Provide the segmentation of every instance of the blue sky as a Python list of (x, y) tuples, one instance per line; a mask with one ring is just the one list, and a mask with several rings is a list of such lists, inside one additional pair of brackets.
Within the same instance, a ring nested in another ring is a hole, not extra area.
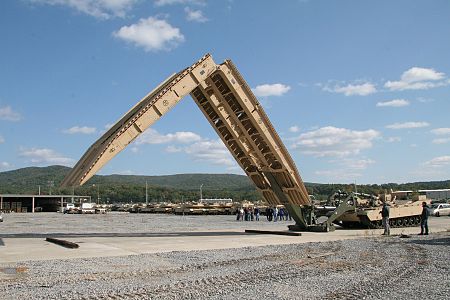
[[(132, 106), (169, 75), (182, 69), (209, 52), (218, 63), (231, 58), (257, 96), (290, 152), (304, 180), (310, 182), (373, 183), (445, 180), (450, 177), (450, 1), (367, 1), (295, 0), (289, 1), (113, 0), (5, 0), (0, 3), (0, 171), (32, 166), (63, 165), (72, 166), (99, 137)], [(188, 173), (243, 173), (189, 96), (171, 111), (102, 169), (100, 174), (131, 174), (154, 175)]]

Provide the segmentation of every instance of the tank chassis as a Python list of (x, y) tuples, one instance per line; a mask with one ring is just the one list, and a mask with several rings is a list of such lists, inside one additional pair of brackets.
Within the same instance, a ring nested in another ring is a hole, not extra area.
[(170, 76), (135, 105), (89, 148), (63, 180), (61, 186), (76, 186), (84, 184), (115, 156), (135, 140), (138, 136), (170, 110), (184, 97), (189, 94), (239, 165), (254, 184), (266, 202), (271, 206), (284, 205), (297, 224), (288, 227), (292, 230), (330, 231), (334, 229), (333, 223), (346, 213), (355, 211), (356, 200), (352, 194), (329, 214), (326, 222), (318, 223), (317, 218), (320, 209), (314, 207), (294, 162), (263, 109), (250, 88), (230, 59), (220, 64), (215, 63), (210, 54), (206, 54), (191, 66)]
[[(346, 228), (354, 228), (358, 227), (369, 228), (382, 228), (382, 218), (381, 213), (382, 205), (385, 201), (390, 209), (390, 214), (389, 221), (391, 227), (404, 227), (417, 226), (421, 223), (422, 202), (431, 202), (425, 198), (420, 198), (409, 200), (397, 200), (389, 194), (383, 194), (378, 197), (374, 195), (358, 193), (352, 193), (355, 199), (355, 209), (345, 212), (335, 219), (334, 223)], [(350, 195), (345, 192), (338, 191), (329, 197), (326, 205), (333, 206), (338, 206), (347, 199)]]

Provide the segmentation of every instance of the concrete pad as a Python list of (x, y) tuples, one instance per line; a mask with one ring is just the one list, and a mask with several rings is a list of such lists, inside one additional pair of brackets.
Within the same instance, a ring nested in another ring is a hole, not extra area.
[[(302, 236), (290, 236), (255, 234), (245, 233), (244, 229), (226, 228), (221, 230), (162, 232), (120, 233), (108, 233), (101, 232), (84, 234), (78, 233), (73, 235), (69, 232), (58, 234), (47, 234), (36, 237), (22, 237), (12, 234), (0, 236), (0, 246), (0, 263), (11, 263), (32, 260), (42, 260), (99, 257), (119, 256), (176, 251), (186, 251), (249, 247), (284, 244), (314, 243), (319, 242), (381, 236), (383, 229), (362, 229), (356, 230), (338, 229), (333, 232), (324, 233), (308, 232), (302, 232)], [(450, 218), (431, 218), (429, 224), (431, 232), (450, 231)], [(69, 249), (45, 241), (45, 236), (57, 237), (80, 245), (79, 249)], [(391, 235), (410, 234), (416, 234), (420, 233), (420, 227), (410, 227), (406, 228), (391, 228)], [(278, 223), (270, 227), (274, 230), (286, 230), (286, 223)], [(245, 222), (242, 226), (248, 225), (246, 229), (261, 229), (255, 222)]]

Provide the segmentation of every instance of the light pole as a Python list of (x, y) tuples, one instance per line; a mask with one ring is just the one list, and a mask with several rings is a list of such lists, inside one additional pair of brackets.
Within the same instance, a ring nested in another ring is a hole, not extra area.
[(49, 180), (48, 182), (49, 190), (49, 195), (52, 195), (52, 188), (54, 185), (54, 181), (53, 180)]
[(98, 205), (100, 200), (99, 191), (99, 184), (96, 185), (96, 184), (91, 185), (95, 188), (96, 186), (97, 188), (97, 205)]
[(201, 184), (200, 187), (200, 202), (202, 202), (202, 190), (203, 184)]
[(146, 207), (148, 207), (148, 184), (146, 180), (146, 186), (145, 195), (146, 203)]

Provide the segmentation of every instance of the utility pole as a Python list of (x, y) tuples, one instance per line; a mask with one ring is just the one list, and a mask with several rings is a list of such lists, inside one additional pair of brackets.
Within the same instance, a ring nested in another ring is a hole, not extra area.
[(146, 208), (148, 205), (148, 184), (146, 180), (146, 187), (145, 194), (146, 204)]
[(52, 188), (54, 185), (54, 181), (53, 180), (49, 180), (48, 182), (49, 190), (49, 195), (52, 195)]
[(200, 187), (200, 201), (201, 203), (203, 198), (202, 197), (202, 190), (203, 184), (201, 184)]
[(96, 185), (96, 184), (91, 185), (95, 188), (96, 186), (97, 188), (97, 203), (98, 205), (100, 200), (99, 191), (99, 184)]

